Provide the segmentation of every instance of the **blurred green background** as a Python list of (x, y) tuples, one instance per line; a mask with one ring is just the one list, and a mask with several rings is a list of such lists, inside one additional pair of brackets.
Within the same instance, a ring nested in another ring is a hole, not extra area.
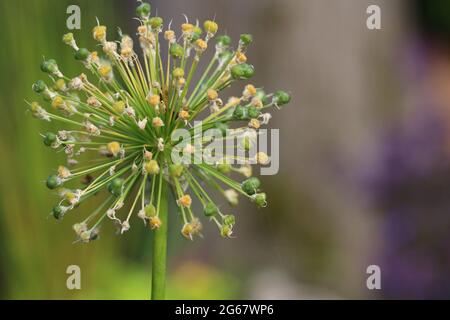
[[(183, 21), (182, 13), (204, 20), (215, 16), (223, 31), (236, 39), (240, 33), (252, 33), (256, 41), (248, 54), (257, 71), (254, 84), (272, 92), (282, 87), (292, 93), (294, 103), (274, 115), (270, 127), (281, 129), (280, 174), (262, 178), (269, 197), (269, 208), (256, 210), (246, 203), (237, 208), (236, 239), (221, 239), (214, 228), (207, 226), (204, 240), (185, 241), (179, 233), (180, 222), (173, 218), (170, 227), (168, 299), (288, 298), (367, 298), (450, 297), (450, 287), (445, 280), (450, 261), (446, 226), (450, 225), (445, 191), (450, 185), (450, 170), (436, 171), (436, 162), (448, 164), (450, 152), (436, 153), (423, 146), (437, 145), (446, 150), (450, 145), (446, 138), (441, 141), (432, 134), (438, 125), (416, 125), (436, 113), (439, 124), (450, 123), (450, 89), (450, 64), (448, 28), (449, 7), (438, 1), (341, 0), (217, 0), (155, 0), (150, 3), (167, 22), (172, 16), (177, 24)], [(47, 218), (56, 198), (44, 186), (44, 179), (63, 159), (43, 146), (39, 133), (56, 130), (54, 125), (35, 120), (26, 111), (25, 100), (36, 100), (30, 84), (44, 76), (38, 68), (43, 56), (55, 58), (64, 72), (72, 77), (84, 71), (60, 39), (66, 31), (67, 5), (76, 4), (81, 8), (82, 29), (74, 31), (78, 43), (89, 48), (96, 46), (90, 35), (97, 16), (112, 35), (117, 26), (132, 35), (137, 23), (133, 21), (135, 1), (87, 0), (2, 0), (0, 4), (0, 190), (0, 299), (146, 299), (150, 295), (151, 233), (136, 222), (129, 233), (119, 236), (107, 222), (102, 228), (100, 239), (88, 245), (73, 244), (72, 224), (80, 220), (77, 215), (93, 209), (102, 199), (94, 199), (60, 222)], [(380, 264), (384, 279), (382, 291), (369, 291), (366, 286), (366, 266)], [(366, 27), (366, 7), (377, 3), (382, 9), (382, 31), (369, 31)], [(72, 264), (81, 266), (82, 290), (66, 289), (66, 268)], [(423, 14), (418, 19), (412, 13), (415, 7)], [(399, 138), (417, 136), (419, 141)], [(450, 137), (450, 130), (439, 137)], [(385, 140), (396, 145), (388, 148)], [(429, 96), (438, 98), (429, 103)]]

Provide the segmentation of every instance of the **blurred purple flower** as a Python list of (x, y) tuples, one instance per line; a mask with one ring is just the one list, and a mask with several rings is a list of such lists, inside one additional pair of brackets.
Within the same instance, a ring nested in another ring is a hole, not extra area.
[(450, 278), (447, 273), (450, 268), (450, 161), (448, 154), (443, 120), (438, 116), (437, 107), (431, 103), (427, 92), (423, 91), (422, 81), (426, 74), (427, 55), (421, 46), (410, 51), (412, 59), (407, 59), (406, 66), (407, 83), (413, 90), (417, 89), (419, 100), (412, 115), (402, 123), (390, 129), (382, 138), (379, 145), (378, 159), (364, 175), (363, 183), (371, 199), (384, 216), (382, 237), (384, 246), (380, 254), (382, 273), (382, 293), (385, 298), (415, 298), (419, 299), (430, 298), (450, 298)]

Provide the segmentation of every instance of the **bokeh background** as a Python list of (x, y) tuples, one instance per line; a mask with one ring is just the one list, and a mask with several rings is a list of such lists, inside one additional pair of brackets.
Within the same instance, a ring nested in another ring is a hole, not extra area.
[[(270, 127), (281, 129), (280, 171), (278, 175), (264, 177), (263, 182), (270, 197), (268, 209), (258, 210), (244, 203), (237, 211), (236, 239), (224, 240), (212, 229), (205, 231), (205, 240), (185, 241), (174, 226), (170, 229), (168, 299), (246, 299), (450, 298), (450, 67), (450, 2), (435, 0), (244, 0), (151, 0), (152, 8), (167, 20), (182, 21), (182, 13), (201, 20), (214, 17), (226, 33), (236, 39), (243, 32), (254, 34), (255, 40), (248, 55), (257, 70), (253, 83), (270, 91), (283, 88), (292, 93), (293, 102), (283, 110), (275, 113)], [(73, 244), (72, 224), (78, 221), (74, 214), (59, 222), (47, 218), (55, 199), (46, 189), (42, 181), (62, 161), (50, 150), (43, 147), (39, 133), (55, 129), (51, 125), (37, 121), (27, 114), (24, 100), (32, 100), (31, 83), (43, 77), (38, 67), (43, 56), (56, 58), (66, 74), (76, 75), (83, 70), (60, 39), (66, 31), (67, 5), (78, 4), (82, 11), (82, 29), (74, 32), (80, 44), (92, 48), (91, 30), (96, 16), (112, 31), (118, 26), (130, 34), (135, 33), (134, 0), (2, 0), (0, 4), (0, 210), (0, 299), (145, 299), (150, 295), (151, 233), (138, 225), (125, 235), (116, 236), (112, 227), (103, 226), (100, 240), (87, 245)], [(80, 265), (82, 273), (82, 289), (71, 291), (66, 288), (66, 267), (72, 264)], [(366, 8), (373, 3), (382, 9), (382, 29), (373, 31), (366, 29)], [(382, 290), (369, 291), (366, 286), (366, 267), (373, 264), (381, 266)], [(94, 201), (78, 210), (91, 210), (98, 204)]]

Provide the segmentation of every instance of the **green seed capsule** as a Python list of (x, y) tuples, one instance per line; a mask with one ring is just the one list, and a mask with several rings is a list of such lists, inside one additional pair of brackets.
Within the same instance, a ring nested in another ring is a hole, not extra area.
[(146, 217), (149, 218), (154, 217), (156, 214), (156, 209), (154, 205), (150, 204), (148, 204), (144, 209)]
[(219, 44), (223, 46), (229, 46), (231, 43), (231, 39), (230, 37), (226, 35), (224, 35), (217, 37), (217, 41), (216, 39), (217, 44)]
[(50, 175), (47, 179), (46, 184), (47, 188), (51, 189), (52, 190), (60, 186), (62, 183), (61, 179), (56, 175)]
[(47, 87), (45, 82), (42, 80), (37, 80), (32, 86), (33, 91), (37, 92), (35, 93), (40, 93), (44, 92)]
[(253, 106), (250, 106), (248, 109), (248, 113), (247, 111), (248, 117), (250, 117), (251, 119), (255, 119), (259, 117), (261, 113), (259, 109)]
[(60, 220), (63, 216), (64, 211), (62, 207), (58, 205), (54, 207), (53, 206), (52, 213), (53, 217), (57, 220)]
[(45, 134), (43, 140), (44, 145), (49, 146), (51, 146), (55, 141), (56, 143), (57, 137), (54, 133), (53, 133), (49, 132)]
[(220, 232), (221, 236), (227, 238), (225, 237), (230, 237), (232, 234), (232, 230), (231, 226), (227, 225), (222, 225), (220, 229)]
[(267, 95), (263, 89), (259, 88), (257, 89), (256, 98), (257, 98), (261, 100), (264, 105), (266, 105), (270, 103), (269, 98), (268, 99)]
[(150, 4), (142, 2), (136, 9), (136, 15), (142, 19), (148, 19), (151, 13), (151, 8)]
[(253, 196), (254, 197), (253, 199), (257, 206), (261, 208), (266, 207), (267, 205), (266, 197), (266, 193), (258, 193)]
[(237, 120), (243, 120), (245, 117), (245, 110), (242, 106), (238, 105), (239, 106), (236, 106), (233, 113), (233, 117)]
[(184, 48), (180, 45), (175, 43), (170, 46), (170, 52), (171, 56), (175, 58), (179, 58), (183, 57), (184, 53)]
[(215, 216), (219, 212), (218, 208), (214, 203), (210, 202), (204, 207), (204, 215), (207, 217), (211, 217)]
[(193, 33), (198, 35), (201, 36), (203, 32), (203, 31), (200, 27), (196, 26), (194, 26)]
[(239, 64), (232, 67), (231, 70), (231, 74), (234, 79), (247, 79), (251, 78), (254, 74), (254, 67), (251, 65), (244, 63), (243, 64)]
[(275, 103), (276, 102), (278, 106), (283, 105), (289, 103), (291, 99), (291, 97), (287, 92), (280, 90), (274, 94)]
[(227, 163), (222, 163), (217, 165), (217, 168), (221, 173), (226, 174), (230, 173), (231, 171), (231, 165)]
[(169, 166), (169, 172), (172, 177), (176, 178), (180, 178), (183, 173), (184, 168), (183, 165), (179, 164), (173, 164)]
[(261, 184), (259, 179), (255, 177), (251, 177), (243, 182), (242, 185), (241, 185), (244, 192), (249, 195), (253, 195), (258, 192), (257, 191), (259, 188)]
[(56, 61), (53, 59), (48, 59), (50, 60), (46, 60), (41, 63), (40, 67), (43, 72), (52, 74), (58, 71), (58, 67)]
[(250, 34), (242, 34), (240, 37), (240, 41), (246, 46), (250, 45), (253, 41), (253, 36)]
[(149, 19), (149, 22), (148, 22), (152, 29), (156, 29), (160, 28), (163, 24), (163, 19), (160, 17), (153, 17)]
[(175, 68), (172, 73), (173, 77), (175, 78), (179, 78), (183, 77), (185, 73), (183, 69), (181, 68)]
[(245, 68), (244, 66), (244, 75), (245, 79), (249, 79), (249, 78), (253, 77), (254, 73), (254, 67), (252, 65), (244, 64)]
[(194, 33), (192, 33), (191, 38), (190, 37), (192, 43), (198, 40), (199, 38), (200, 40), (201, 35)]
[(75, 52), (74, 56), (76, 60), (81, 60), (81, 61), (85, 60), (89, 57), (90, 53), (88, 49), (84, 48), (80, 48), (79, 50)]
[(218, 30), (218, 24), (214, 21), (208, 20), (204, 22), (204, 28), (208, 33), (215, 34)]
[(192, 36), (191, 37), (191, 41), (194, 42), (199, 39), (200, 39), (201, 35), (202, 35), (203, 31), (200, 27), (196, 26), (195, 26), (193, 30)]
[(124, 183), (124, 180), (120, 178), (114, 178), (108, 185), (108, 191), (112, 194), (116, 196), (119, 196), (122, 192), (123, 187)]
[(231, 74), (234, 79), (243, 79), (245, 73), (243, 68), (242, 65), (237, 65), (231, 68)]
[(223, 218), (223, 223), (228, 226), (233, 226), (235, 223), (235, 216), (233, 215), (225, 215)]

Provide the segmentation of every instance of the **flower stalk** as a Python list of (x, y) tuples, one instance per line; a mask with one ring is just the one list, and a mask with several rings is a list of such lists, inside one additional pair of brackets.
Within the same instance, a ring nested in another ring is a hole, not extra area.
[(161, 227), (154, 232), (152, 262), (152, 279), (151, 300), (161, 300), (165, 299), (166, 274), (167, 256), (168, 225), (168, 210), (167, 187), (167, 183), (163, 181), (159, 189), (161, 196), (159, 207), (160, 209), (159, 217), (161, 221)]

